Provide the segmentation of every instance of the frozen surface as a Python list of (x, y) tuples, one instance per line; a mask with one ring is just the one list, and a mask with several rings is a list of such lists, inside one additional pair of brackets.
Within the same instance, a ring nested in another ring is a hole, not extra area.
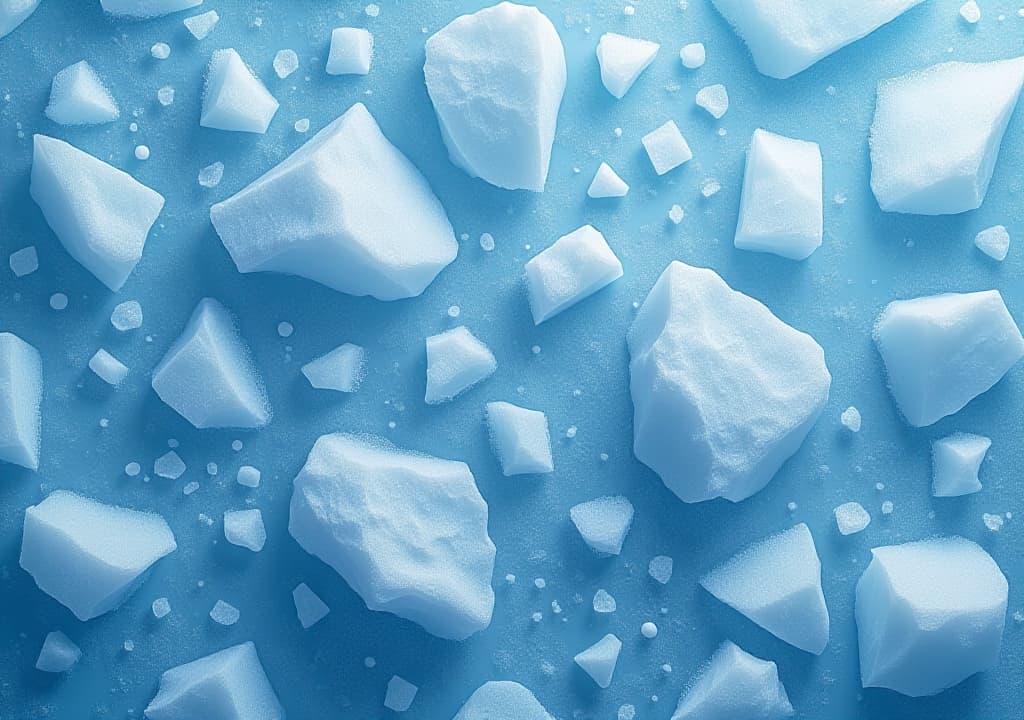
[(211, 57), (206, 79), (200, 125), (207, 128), (261, 134), (265, 133), (278, 109), (279, 104), (234, 48), (215, 51)]
[(932, 493), (935, 497), (955, 497), (975, 493), (982, 489), (979, 474), (980, 467), (992, 444), (991, 438), (974, 434), (959, 433), (935, 440), (932, 444), (932, 468), (933, 472)]
[(622, 496), (605, 496), (573, 506), (570, 510), (570, 517), (581, 537), (594, 552), (600, 555), (618, 555), (621, 551), (623, 543), (633, 521), (634, 509), (629, 500)]
[(61, 631), (53, 631), (47, 634), (35, 664), (37, 670), (50, 673), (60, 673), (68, 671), (80, 660), (82, 653), (79, 647)]
[(267, 534), (260, 509), (252, 509), (224, 512), (224, 531), (225, 539), (232, 544), (245, 548), (254, 552), (260, 552), (263, 548), (267, 538)]
[(615, 669), (622, 646), (620, 639), (613, 634), (609, 633), (591, 646), (577, 654), (574, 658), (575, 663), (585, 672), (589, 675), (600, 688), (605, 689), (610, 686)]
[(298, 619), (304, 630), (308, 629), (317, 623), (329, 614), (330, 609), (322, 599), (304, 583), (301, 583), (292, 590), (293, 601)]
[(614, 33), (605, 33), (599, 40), (596, 51), (599, 64), (602, 82), (610, 94), (617, 99), (621, 99), (629, 90), (641, 74), (654, 60), (660, 47), (658, 43)]
[(693, 158), (693, 154), (687, 142), (674, 121), (670, 120), (643, 136), (641, 140), (651, 164), (658, 175), (663, 175), (689, 161)]
[(497, 362), (490, 349), (464, 326), (459, 326), (443, 333), (426, 338), (426, 389), (424, 399), (427, 404), (440, 404), (451, 400), (493, 375), (497, 368)]
[(366, 375), (366, 352), (364, 348), (350, 343), (346, 343), (302, 366), (302, 371), (312, 387), (347, 393), (355, 392)]
[(62, 70), (54, 76), (49, 101), (45, 111), (47, 117), (58, 124), (67, 125), (91, 125), (112, 122), (118, 118), (120, 113), (116, 103), (109, 91), (89, 63), (83, 60)]
[(373, 35), (364, 28), (339, 27), (332, 30), (330, 49), (326, 67), (326, 72), (331, 75), (366, 75), (370, 71), (373, 53)]
[(623, 197), (628, 194), (629, 186), (607, 163), (601, 162), (587, 191), (588, 196), (594, 199)]
[(0, 39), (9, 34), (26, 20), (35, 11), (39, 4), (40, 0), (0, 0)]
[(39, 465), (41, 437), (41, 405), (43, 390), (42, 359), (36, 348), (12, 333), (0, 333), (0, 462), (12, 463), (35, 471)]
[(201, 5), (204, 0), (99, 0), (103, 10), (113, 15), (136, 18), (149, 18), (163, 15), (195, 7)]
[(509, 476), (524, 474), (549, 473), (554, 471), (547, 418), (543, 412), (520, 407), (507, 402), (491, 402), (486, 404), (486, 419), (493, 449), (501, 465), (503, 474)]
[(399, 676), (395, 675), (388, 682), (384, 703), (384, 707), (395, 712), (405, 712), (410, 708), (418, 691), (418, 687)]
[(552, 720), (551, 716), (545, 709), (530, 690), (517, 682), (507, 681), (488, 681), (475, 690), (452, 720)]

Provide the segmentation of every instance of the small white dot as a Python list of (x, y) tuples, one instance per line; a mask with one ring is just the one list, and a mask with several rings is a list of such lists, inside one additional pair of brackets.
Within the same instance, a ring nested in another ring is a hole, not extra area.
[(60, 311), (65, 309), (68, 305), (68, 298), (66, 294), (58, 292), (50, 296), (49, 303), (51, 308)]
[(286, 321), (283, 321), (278, 324), (277, 331), (280, 337), (285, 338), (289, 337), (294, 333), (294, 328), (292, 324)]
[(658, 629), (655, 623), (649, 621), (643, 623), (641, 627), (641, 634), (648, 639), (652, 639), (656, 637), (658, 633)]
[(149, 160), (150, 155), (150, 150), (148, 146), (144, 145), (137, 145), (134, 152), (136, 158), (141, 161)]

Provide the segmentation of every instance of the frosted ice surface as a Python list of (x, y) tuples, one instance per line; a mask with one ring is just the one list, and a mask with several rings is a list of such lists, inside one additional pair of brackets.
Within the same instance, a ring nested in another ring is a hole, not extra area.
[(304, 549), (334, 568), (373, 610), (387, 611), (417, 623), (438, 637), (461, 640), (489, 626), (495, 597), (491, 585), (496, 549), (487, 534), (487, 505), (478, 492), (471, 470), (464, 463), (415, 454), (397, 448), (382, 439), (335, 434), (320, 436), (294, 483), (288, 530)]
[(658, 175), (662, 175), (689, 161), (694, 156), (687, 142), (679, 130), (675, 122), (670, 120), (658, 128), (645, 135), (641, 140), (653, 167)]
[(859, 411), (856, 407), (850, 406), (845, 409), (841, 414), (840, 419), (842, 425), (851, 432), (856, 433), (860, 431), (862, 426), (862, 418)]
[(59, 71), (53, 78), (49, 102), (44, 112), (50, 120), (63, 125), (85, 125), (100, 124), (115, 121), (119, 116), (119, 108), (108, 90), (89, 63), (83, 60)]
[(38, 469), (40, 453), (41, 405), (43, 389), (42, 360), (39, 352), (34, 347), (17, 336), (10, 333), (0, 333), (0, 461), (15, 464), (33, 470)]
[(644, 302), (627, 337), (630, 354), (630, 386), (634, 408), (634, 452), (637, 458), (653, 469), (673, 492), (686, 502), (699, 502), (721, 496), (737, 503), (764, 488), (785, 461), (797, 451), (827, 402), (831, 380), (822, 349), (813, 338), (787, 325), (756, 300), (733, 290), (715, 272), (674, 262), (667, 267)]
[(472, 176), (502, 188), (544, 191), (557, 120), (566, 82), (566, 67), (563, 46), (554, 25), (536, 8), (506, 2), (458, 17), (427, 40), (424, 72), (427, 88), (452, 162)]
[(388, 681), (384, 703), (384, 707), (396, 712), (405, 712), (410, 708), (418, 691), (418, 687), (399, 676), (395, 675)]
[(156, 459), (154, 462), (154, 473), (159, 477), (175, 480), (181, 476), (187, 468), (181, 457), (173, 450), (170, 451)]
[(991, 388), (1024, 356), (1024, 339), (997, 290), (962, 294), (951, 293), (891, 302), (881, 315), (875, 328), (874, 338), (887, 370), (890, 390), (899, 408), (909, 423), (916, 427), (928, 426), (959, 411), (973, 399)]
[(701, 88), (696, 94), (695, 99), (695, 103), (706, 111), (715, 119), (721, 119), (725, 114), (729, 107), (729, 98), (727, 90), (721, 83)]
[(671, 720), (781, 720), (792, 716), (794, 711), (783, 685), (779, 678), (776, 663), (750, 655), (727, 639), (716, 651), (708, 663), (701, 669), (688, 690), (681, 698)]
[(834, 508), (834, 514), (838, 530), (844, 536), (861, 532), (870, 524), (871, 518), (867, 511), (858, 502), (846, 502)]
[(988, 437), (972, 434), (958, 433), (933, 441), (932, 446), (932, 457), (933, 475), (932, 494), (936, 497), (952, 497), (970, 494), (980, 491), (982, 487), (979, 477), (980, 467), (992, 443)]
[(232, 544), (249, 549), (254, 552), (260, 552), (265, 544), (267, 536), (260, 509), (245, 509), (247, 510), (229, 511), (224, 512), (224, 532), (226, 540)]
[(117, 608), (141, 585), (154, 562), (177, 549), (173, 533), (161, 515), (136, 511), (109, 505), (58, 489), (38, 504), (26, 508), (20, 560), (20, 564), (34, 579), (39, 588), (70, 609), (79, 620), (86, 621)]
[(629, 186), (607, 163), (602, 162), (596, 172), (587, 192), (589, 197), (595, 198), (623, 197), (629, 192)]
[(215, 10), (211, 10), (185, 19), (183, 23), (196, 40), (201, 40), (206, 38), (220, 20), (219, 14)]
[(425, 402), (429, 404), (438, 404), (449, 401), (492, 375), (497, 370), (497, 362), (488, 347), (478, 339), (463, 325), (425, 339), (427, 362)]
[(128, 367), (126, 366), (104, 349), (100, 347), (91, 358), (88, 363), (89, 368), (102, 380), (112, 386), (116, 386), (123, 382), (127, 377), (129, 373)]
[(113, 291), (118, 291), (141, 258), (146, 239), (164, 204), (164, 198), (129, 175), (61, 140), (38, 134), (34, 136), (30, 192), (54, 233), (72, 256)]
[(137, 301), (132, 300), (119, 303), (112, 312), (110, 319), (112, 326), (119, 331), (124, 332), (141, 327), (143, 320), (143, 312), (141, 304)]
[(273, 62), (273, 67), (278, 78), (283, 79), (288, 77), (298, 69), (299, 65), (299, 59), (297, 54), (294, 50), (288, 49), (282, 49), (275, 54)]
[(615, 33), (605, 33), (600, 38), (596, 52), (600, 67), (602, 81), (605, 87), (615, 98), (620, 99), (626, 94), (640, 75), (653, 61), (660, 47), (658, 43), (630, 37)]
[(1001, 262), (1005, 259), (1008, 253), (1010, 244), (1010, 236), (1005, 226), (1001, 225), (997, 225), (978, 232), (974, 241), (977, 248), (994, 260)]
[(552, 716), (548, 713), (529, 689), (518, 683), (510, 681), (489, 681), (478, 688), (466, 701), (453, 720), (553, 720)]
[(701, 67), (705, 64), (706, 58), (706, 51), (705, 46), (701, 43), (691, 43), (682, 47), (680, 51), (680, 59), (685, 68), (692, 69), (696, 69)]
[(317, 623), (329, 614), (330, 609), (319, 596), (314, 593), (305, 583), (301, 583), (292, 590), (293, 599), (298, 619), (303, 629), (308, 629)]
[(875, 114), (870, 133), (871, 187), (882, 211), (931, 215), (955, 214), (979, 208), (985, 197), (997, 160), (1002, 139), (1024, 83), (1024, 57), (987, 63), (948, 62), (900, 77), (879, 82)]
[(617, 604), (615, 598), (603, 589), (599, 589), (595, 594), (592, 601), (593, 610), (598, 613), (604, 614), (616, 612)]
[(312, 387), (347, 393), (355, 392), (359, 387), (366, 374), (366, 351), (362, 346), (346, 343), (302, 366), (302, 372)]
[(649, 575), (659, 583), (663, 585), (668, 583), (672, 577), (674, 562), (673, 557), (659, 555), (651, 559), (648, 566)]
[(27, 246), (16, 251), (10, 254), (9, 259), (9, 266), (16, 277), (22, 277), (38, 270), (39, 265), (37, 252), (35, 246)]
[(193, 720), (200, 718), (207, 720), (284, 720), (285, 713), (268, 679), (252, 642), (246, 642), (168, 670), (161, 675), (158, 693), (145, 710), (147, 720)]
[(601, 233), (591, 225), (585, 225), (559, 239), (553, 244), (529, 260), (525, 266), (530, 305), (534, 321), (538, 325), (572, 306), (610, 284), (623, 275), (622, 265)]
[(554, 472), (547, 418), (543, 412), (524, 408), (505, 402), (489, 402), (485, 407), (491, 445), (501, 465), (505, 476)]
[(218, 186), (223, 178), (225, 167), (222, 162), (217, 161), (201, 169), (197, 177), (198, 184), (202, 187), (207, 188), (212, 188)]
[(101, 7), (107, 12), (114, 15), (138, 18), (150, 18), (192, 8), (202, 4), (203, 0), (100, 0)]
[(590, 676), (598, 686), (604, 689), (610, 685), (622, 645), (621, 641), (613, 634), (609, 633), (593, 645), (577, 654), (574, 658), (575, 663)]
[(822, 157), (817, 143), (789, 138), (759, 129), (754, 131), (747, 153), (739, 216), (734, 245), (740, 249), (771, 253), (794, 260), (805, 260), (821, 245), (823, 233)]
[(634, 512), (634, 508), (628, 499), (622, 496), (606, 496), (575, 505), (570, 510), (570, 517), (586, 544), (598, 555), (618, 555), (632, 523)]
[(366, 28), (340, 27), (334, 29), (332, 33), (328, 59), (326, 65), (326, 72), (330, 75), (367, 75), (371, 68), (374, 44), (373, 36)]
[(31, 15), (35, 11), (39, 4), (40, 0), (0, 0), (0, 40), (13, 31)]
[(247, 487), (254, 488), (260, 486), (261, 474), (259, 469), (247, 465), (243, 465), (238, 470), (236, 477), (237, 483)]
[(264, 134), (280, 105), (234, 49), (216, 50), (212, 55), (207, 74), (203, 97), (200, 125), (208, 128)]
[(768, 537), (748, 547), (700, 579), (700, 584), (713, 595), (780, 639), (804, 651), (820, 655), (828, 643), (829, 619), (821, 584), (821, 564), (808, 526), (801, 523), (788, 530)]
[(44, 672), (55, 673), (62, 673), (72, 668), (80, 659), (82, 654), (80, 648), (61, 631), (52, 631), (46, 636), (35, 665), (36, 669)]
[(160, 619), (168, 615), (171, 611), (170, 603), (166, 597), (161, 597), (153, 601), (151, 608), (153, 614), (155, 618)]
[(215, 622), (224, 626), (231, 626), (237, 623), (240, 618), (240, 611), (232, 605), (222, 600), (218, 599), (209, 613), (209, 617)]
[(358, 102), (269, 172), (232, 197), (211, 207), (211, 220), (240, 272), (271, 271), (302, 276), (343, 292), (389, 300), (418, 296), (456, 256), (459, 247), (446, 213), (423, 176), (385, 137), (366, 107)]
[(1008, 598), (1008, 582), (993, 558), (975, 543), (957, 536), (872, 549), (872, 560), (857, 583), (855, 609), (859, 638), (861, 678), (864, 687), (883, 687), (914, 697), (934, 695), (998, 664)]

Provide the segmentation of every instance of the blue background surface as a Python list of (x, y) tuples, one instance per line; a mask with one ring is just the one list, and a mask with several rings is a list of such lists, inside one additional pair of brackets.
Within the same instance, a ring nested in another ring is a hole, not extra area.
[[(867, 142), (877, 80), (950, 59), (992, 60), (1024, 52), (1020, 2), (984, 0), (982, 23), (970, 28), (956, 15), (960, 0), (932, 0), (787, 82), (758, 75), (743, 45), (706, 1), (642, 0), (627, 18), (621, 0), (539, 1), (565, 43), (569, 75), (546, 193), (506, 192), (472, 179), (449, 163), (422, 79), (423, 45), (428, 34), (485, 1), (384, 0), (375, 19), (354, 2), (207, 0), (223, 20), (199, 43), (181, 25), (188, 12), (140, 23), (112, 21), (94, 0), (44, 0), (36, 14), (0, 44), (0, 258), (31, 243), (39, 249), (40, 271), (20, 279), (0, 270), (0, 326), (37, 346), (44, 358), (43, 447), (39, 473), (0, 465), (0, 719), (141, 717), (164, 669), (251, 638), (290, 719), (394, 717), (381, 707), (387, 680), (396, 672), (421, 687), (408, 718), (450, 718), (473, 689), (490, 678), (522, 681), (559, 718), (614, 718), (619, 705), (633, 703), (639, 718), (668, 718), (689, 678), (725, 637), (776, 663), (800, 718), (1020, 718), (1024, 675), (1024, 625), (1008, 617), (1000, 665), (937, 697), (917, 699), (860, 688), (852, 591), (873, 546), (955, 532), (980, 541), (1010, 579), (1009, 615), (1024, 608), (1021, 452), (1024, 371), (1020, 367), (960, 413), (926, 429), (912, 429), (897, 416), (869, 332), (887, 301), (937, 292), (999, 288), (1015, 317), (1024, 319), (1024, 225), (1020, 219), (1024, 121), (1019, 111), (1010, 124), (987, 199), (981, 210), (943, 219), (882, 214), (870, 193)], [(743, 503), (682, 504), (633, 456), (625, 331), (656, 277), (673, 258), (708, 267), (823, 344), (834, 382), (828, 407), (802, 448), (765, 490)], [(490, 629), (460, 644), (440, 640), (391, 615), (370, 612), (337, 575), (300, 549), (286, 531), (291, 482), (317, 436), (337, 430), (380, 433), (402, 446), (468, 462), (490, 507), (490, 533), (497, 546), (495, 616)], [(270, 168), (357, 100), (366, 103), (387, 135), (426, 175), (463, 240), (458, 258), (420, 298), (388, 304), (345, 296), (298, 278), (239, 274), (209, 223), (208, 208)], [(121, 609), (84, 624), (39, 590), (18, 564), (23, 509), (57, 487), (165, 515), (180, 545)], [(141, 261), (121, 292), (113, 295), (63, 250), (28, 194), (32, 133), (54, 134), (126, 170), (168, 198)], [(234, 310), (268, 387), (276, 416), (262, 432), (198, 431), (155, 397), (148, 376), (201, 298), (210, 295)], [(703, 593), (695, 578), (749, 542), (803, 520), (812, 527), (833, 625), (828, 649), (818, 658), (787, 646)], [(745, 148), (756, 127), (819, 142), (824, 157), (825, 241), (809, 261), (797, 263), (732, 248)], [(608, 289), (535, 329), (521, 276), (527, 258), (587, 221), (601, 229), (624, 264), (625, 276)], [(213, 49), (235, 46), (282, 104), (266, 136), (201, 129), (198, 122), (204, 67)], [(546, 411), (551, 425), (556, 472), (545, 478), (504, 478), (488, 446), (482, 404), (499, 398)], [(492, 348), (500, 365), (494, 378), (446, 406), (424, 405), (424, 337), (463, 322)], [(81, 58), (89, 60), (120, 102), (121, 120), (95, 128), (59, 128), (43, 116), (52, 75)], [(930, 497), (930, 440), (961, 429), (993, 438), (980, 494), (948, 501)], [(621, 556), (600, 561), (583, 545), (567, 517), (573, 503), (620, 492), (635, 504), (636, 518)], [(593, 49), (605, 30), (662, 42), (661, 54), (621, 102), (603, 90)], [(350, 398), (311, 390), (299, 366), (344, 341), (367, 346), (371, 368), (362, 389)], [(366, 78), (329, 77), (323, 71), (331, 28), (366, 25), (377, 38), (373, 69)], [(664, 177), (654, 176), (639, 138), (668, 119), (676, 120), (694, 149), (695, 160)], [(572, 663), (572, 656), (609, 631), (625, 642), (612, 686), (602, 691)], [(261, 508), (270, 537), (258, 555), (223, 541), (222, 512), (251, 506)], [(85, 654), (68, 676), (49, 676), (32, 669), (43, 637), (61, 628)], [(290, 590), (304, 580), (333, 608), (326, 620), (305, 633), (296, 621)], [(585, 191), (601, 160), (608, 161), (633, 187), (622, 201), (588, 201)], [(148, 475), (173, 437), (189, 469), (178, 481), (126, 477), (124, 466), (136, 460)], [(1001, 266), (980, 255), (971, 242), (978, 229), (1005, 223), (1016, 242)], [(100, 345), (131, 366), (130, 380), (115, 392), (85, 366)], [(840, 538), (831, 508), (854, 499), (874, 516), (865, 533)], [(727, 115), (717, 123), (692, 103), (698, 87), (726, 83), (732, 102)], [(139, 331), (119, 335), (108, 322), (112, 307), (129, 298), (143, 303), (146, 324)], [(690, 72), (678, 63), (678, 48), (695, 40), (708, 45), (707, 66)], [(282, 47), (297, 50), (302, 68), (287, 80), (277, 80), (270, 63)], [(658, 553), (675, 558), (675, 574), (665, 588), (647, 577), (647, 562)], [(217, 627), (206, 615), (219, 597), (242, 610), (235, 627)], [(219, 188), (198, 187), (197, 171), (218, 159), (227, 167)], [(839, 413), (852, 403), (863, 413), (864, 429), (852, 438), (839, 425)], [(248, 491), (233, 480), (241, 463), (263, 469), (262, 487)], [(589, 605), (598, 587), (615, 595), (618, 612), (598, 618)], [(1016, 514), (997, 534), (984, 528), (982, 512)], [(149, 603), (167, 595), (174, 612), (154, 622)], [(168, 61), (153, 60), (148, 49), (159, 40), (172, 45)], [(65, 312), (51, 311), (47, 299), (58, 290), (71, 298)], [(175, 103), (164, 109), (155, 96), (164, 84), (176, 88)], [(713, 176), (723, 191), (705, 201), (699, 183)], [(653, 642), (638, 633), (648, 618), (661, 628)], [(666, 219), (675, 202), (687, 211), (678, 227)], [(497, 239), (492, 254), (478, 246), (483, 231)], [(135, 161), (135, 144), (150, 145), (151, 160)], [(296, 327), (288, 340), (275, 330), (284, 319)], [(309, 134), (294, 132), (294, 120), (311, 118)], [(181, 487), (195, 479), (201, 490), (186, 498)], [(446, 316), (450, 304), (462, 307), (457, 322)]]

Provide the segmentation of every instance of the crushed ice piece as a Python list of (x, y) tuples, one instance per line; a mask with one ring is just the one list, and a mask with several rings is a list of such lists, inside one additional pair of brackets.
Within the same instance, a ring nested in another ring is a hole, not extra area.
[(700, 584), (710, 593), (780, 639), (804, 651), (820, 655), (828, 644), (829, 618), (821, 585), (821, 565), (812, 536), (807, 526), (801, 523), (788, 530), (768, 537), (748, 547), (700, 579)]
[(215, 10), (211, 10), (185, 19), (183, 23), (196, 40), (202, 40), (206, 38), (220, 19), (218, 14)]
[(932, 459), (933, 473), (932, 494), (936, 497), (954, 497), (975, 493), (982, 489), (979, 474), (980, 467), (992, 443), (988, 437), (972, 434), (958, 433), (933, 441), (932, 446)]
[(80, 648), (61, 631), (53, 631), (47, 634), (37, 659), (35, 666), (37, 670), (50, 673), (62, 673), (72, 668), (80, 659), (82, 655)]
[(472, 176), (505, 189), (544, 191), (559, 110), (566, 84), (566, 66), (563, 45), (551, 21), (536, 8), (504, 2), (471, 14), (461, 15), (427, 40), (424, 73), (427, 87), (451, 161)]
[(641, 141), (656, 173), (662, 175), (689, 161), (694, 156), (687, 142), (679, 130), (675, 122), (670, 120), (643, 137)]
[(149, 568), (158, 560), (176, 549), (174, 535), (162, 516), (104, 504), (63, 490), (56, 490), (38, 504), (27, 508), (25, 515), (20, 564), (34, 579), (39, 588), (72, 611), (79, 620), (86, 621), (117, 608), (141, 585)]
[(171, 51), (170, 46), (164, 42), (156, 42), (151, 48), (151, 55), (154, 59), (163, 60), (169, 58)]
[(552, 720), (552, 716), (548, 713), (529, 689), (518, 683), (511, 681), (488, 681), (474, 691), (461, 708), (453, 720)]
[(244, 465), (237, 470), (236, 481), (237, 483), (246, 487), (255, 488), (260, 485), (261, 478), (261, 474), (260, 470), (252, 466)]
[(116, 16), (139, 18), (151, 18), (168, 14), (195, 7), (202, 4), (203, 0), (99, 0), (104, 11)]
[(0, 39), (9, 34), (25, 21), (38, 7), (40, 0), (0, 0)]
[(914, 427), (927, 426), (962, 409), (974, 398), (990, 389), (1024, 356), (1024, 339), (997, 290), (962, 294), (951, 293), (891, 302), (881, 315), (874, 330), (874, 338), (887, 370), (891, 394), (907, 421)]
[(593, 610), (598, 613), (603, 614), (614, 613), (617, 608), (617, 604), (615, 598), (603, 589), (598, 589), (593, 597), (592, 604)]
[(658, 43), (630, 37), (615, 33), (605, 33), (601, 37), (597, 46), (596, 53), (599, 62), (602, 82), (610, 94), (619, 100), (624, 96), (647, 67), (653, 62), (660, 47)]
[(659, 583), (663, 585), (667, 584), (672, 577), (674, 562), (673, 558), (668, 556), (659, 555), (650, 560), (648, 566), (648, 572), (651, 577)]
[(706, 51), (705, 46), (701, 43), (691, 43), (682, 47), (680, 51), (680, 59), (684, 67), (691, 69), (696, 69), (702, 67), (706, 61)]
[(380, 6), (374, 3), (369, 3), (364, 9), (365, 14), (369, 17), (378, 17), (381, 10)]
[(570, 510), (570, 517), (584, 541), (597, 554), (606, 556), (619, 554), (633, 520), (634, 508), (628, 499), (622, 496), (606, 496), (575, 505)]
[(264, 548), (267, 536), (260, 509), (245, 509), (247, 510), (229, 511), (224, 512), (224, 534), (227, 541), (234, 545), (246, 548), (254, 552), (259, 552)]
[(1005, 523), (1003, 517), (997, 514), (983, 513), (982, 516), (983, 523), (987, 529), (993, 532), (999, 532)]
[(885, 515), (891, 515), (894, 509), (894, 505), (891, 501), (887, 500), (881, 504), (881, 512)]
[(224, 173), (225, 167), (222, 162), (218, 161), (201, 169), (198, 175), (198, 183), (201, 187), (208, 188), (213, 188), (220, 184)]
[(62, 125), (90, 125), (107, 123), (118, 119), (120, 114), (117, 104), (108, 90), (89, 63), (83, 60), (59, 71), (53, 78), (49, 101), (44, 113), (51, 120)]
[(99, 348), (91, 358), (88, 363), (89, 368), (102, 380), (112, 386), (116, 386), (123, 382), (129, 373), (128, 367), (123, 364), (103, 348)]
[(863, 506), (856, 502), (848, 502), (838, 506), (833, 510), (838, 530), (844, 536), (858, 533), (867, 528), (871, 520), (870, 516)]
[(658, 629), (655, 623), (648, 621), (641, 624), (641, 635), (647, 639), (654, 639), (658, 633)]
[(411, 707), (419, 688), (398, 675), (393, 675), (388, 682), (384, 702), (384, 707), (395, 712), (405, 712)]
[(725, 86), (721, 84), (715, 84), (710, 86), (706, 86), (697, 91), (695, 98), (695, 103), (706, 111), (715, 119), (721, 119), (726, 113), (729, 107), (729, 98), (727, 90)]
[(110, 321), (113, 327), (121, 332), (125, 332), (140, 328), (143, 322), (143, 312), (141, 304), (137, 301), (131, 300), (117, 304), (111, 314)]
[(161, 619), (171, 612), (171, 606), (168, 599), (165, 597), (160, 597), (153, 601), (151, 607), (151, 611), (156, 619)]
[(183, 487), (182, 491), (185, 496), (189, 496), (195, 492), (200, 488), (200, 484), (196, 481), (190, 481)]
[(466, 464), (403, 451), (382, 438), (358, 438), (341, 434), (320, 436), (294, 483), (288, 530), (304, 549), (336, 570), (372, 610), (387, 611), (417, 623), (437, 637), (461, 640), (489, 626), (495, 600), (491, 582), (496, 548), (487, 534), (488, 507), (478, 491), (471, 471)]
[(310, 120), (307, 118), (301, 118), (298, 120), (296, 120), (293, 126), (294, 130), (299, 133), (304, 133), (308, 131), (310, 127)]
[(669, 219), (673, 224), (678, 225), (681, 223), (685, 216), (685, 212), (681, 206), (675, 203), (670, 209), (668, 215)]
[(861, 680), (864, 687), (883, 687), (914, 697), (934, 695), (998, 664), (1007, 606), (1008, 582), (992, 557), (977, 544), (957, 536), (872, 549), (872, 560), (857, 583), (855, 609), (859, 638)]
[(700, 190), (703, 198), (709, 198), (721, 191), (722, 187), (719, 181), (713, 178), (708, 178), (701, 182)]
[(16, 277), (22, 277), (32, 273), (39, 269), (39, 265), (37, 251), (35, 246), (27, 246), (16, 251), (10, 254), (9, 259), (9, 267)]
[(840, 420), (841, 424), (849, 431), (853, 433), (857, 433), (861, 430), (862, 424), (862, 418), (858, 409), (854, 406), (850, 406), (841, 413)]
[(482, 249), (486, 252), (492, 252), (495, 248), (495, 238), (489, 233), (484, 233), (480, 235), (479, 243)]
[(292, 590), (294, 604), (299, 622), (304, 630), (313, 626), (329, 614), (330, 609), (317, 594), (304, 583), (301, 583)]
[(232, 48), (215, 51), (211, 57), (203, 95), (200, 125), (207, 128), (264, 134), (280, 105), (245, 63), (237, 51)]
[(297, 53), (291, 49), (282, 49), (276, 53), (272, 64), (276, 74), (281, 79), (285, 79), (295, 72), (299, 67), (299, 59)]
[(240, 611), (232, 605), (220, 599), (218, 599), (209, 613), (209, 617), (215, 622), (224, 626), (230, 626), (236, 624), (240, 618)]
[(373, 54), (374, 42), (373, 36), (366, 28), (346, 27), (339, 27), (332, 31), (329, 53), (326, 65), (326, 72), (330, 75), (366, 75), (370, 72)]
[(635, 720), (636, 716), (636, 710), (634, 705), (630, 704), (623, 704), (618, 708), (617, 713), (616, 720)]
[(602, 161), (587, 191), (588, 196), (594, 199), (616, 197), (623, 197), (628, 194), (629, 186), (607, 163)]
[(783, 323), (758, 301), (732, 289), (714, 272), (673, 261), (664, 271), (640, 309), (628, 334), (632, 396), (634, 408), (634, 455), (660, 475), (665, 484), (685, 502), (698, 502), (722, 496), (737, 503), (764, 488), (781, 466), (799, 448), (827, 402), (831, 380), (822, 349), (811, 337)]
[(554, 472), (547, 418), (543, 412), (524, 408), (505, 402), (491, 402), (486, 404), (485, 409), (491, 445), (502, 467), (504, 476)]
[(125, 473), (130, 477), (136, 477), (140, 474), (141, 470), (141, 465), (137, 462), (133, 461), (128, 463), (125, 467)]
[(366, 375), (366, 351), (363, 347), (350, 343), (346, 343), (313, 360), (302, 367), (301, 371), (312, 387), (347, 393), (356, 392)]
[(175, 95), (175, 89), (171, 86), (163, 86), (157, 92), (157, 98), (159, 103), (163, 106), (169, 106), (174, 103)]
[(465, 326), (460, 326), (426, 338), (427, 372), (425, 399), (426, 404), (438, 404), (447, 402), (491, 376), (497, 370), (497, 362), (489, 348), (472, 334)]
[(962, 19), (969, 24), (975, 24), (979, 22), (982, 16), (981, 8), (980, 8), (975, 0), (969, 0), (960, 7), (959, 12)]
[(1004, 261), (1009, 251), (1010, 241), (1010, 236), (1005, 226), (1001, 225), (997, 225), (978, 232), (974, 240), (975, 246), (987, 256), (999, 262)]
[(171, 450), (158, 458), (154, 462), (154, 473), (159, 477), (174, 480), (178, 479), (187, 469), (186, 465), (178, 454), (173, 450)]
[(613, 634), (609, 633), (593, 645), (577, 654), (574, 658), (575, 663), (589, 675), (600, 688), (605, 689), (610, 685), (622, 644), (618, 637)]

